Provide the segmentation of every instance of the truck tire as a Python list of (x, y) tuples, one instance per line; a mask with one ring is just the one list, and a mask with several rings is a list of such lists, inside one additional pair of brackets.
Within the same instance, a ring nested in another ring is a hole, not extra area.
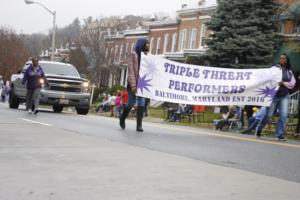
[(61, 113), (63, 109), (63, 106), (55, 105), (51, 106), (53, 107), (53, 111), (56, 113)]
[(14, 109), (18, 109), (20, 103), (20, 99), (15, 95), (14, 91), (13, 87), (9, 95), (9, 108)]
[(76, 108), (77, 114), (82, 115), (87, 115), (89, 111), (89, 108)]

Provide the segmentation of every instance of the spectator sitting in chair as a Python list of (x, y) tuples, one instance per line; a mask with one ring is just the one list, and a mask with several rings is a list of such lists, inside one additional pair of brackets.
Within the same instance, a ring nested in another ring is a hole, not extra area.
[(1, 92), (1, 100), (4, 104), (6, 100), (6, 96), (8, 95), (8, 90), (9, 90), (8, 86), (6, 86), (4, 85)]
[(182, 114), (187, 116), (190, 123), (191, 121), (191, 115), (193, 114), (194, 110), (194, 106), (189, 104), (185, 105), (185, 106), (183, 110), (183, 113)]
[(233, 106), (229, 107), (229, 108), (227, 112), (222, 114), (222, 119), (219, 121), (218, 122), (216, 125), (215, 130), (219, 130), (222, 131), (225, 126), (228, 125), (229, 125), (229, 119), (234, 117), (235, 115), (235, 110), (234, 106)]
[(184, 114), (192, 114), (194, 111), (194, 106), (192, 105), (187, 104), (186, 106), (185, 104), (184, 110)]
[(110, 116), (113, 117), (114, 115), (114, 110), (116, 97), (117, 96), (114, 95), (110, 96), (108, 100), (110, 107)]
[(110, 107), (110, 102), (108, 101), (109, 97), (110, 96), (106, 95), (105, 96), (102, 103), (96, 108), (96, 112), (99, 112), (101, 108), (102, 113), (103, 112), (108, 112)]
[(182, 113), (183, 115), (184, 111), (185, 105), (183, 104), (178, 104), (178, 107), (174, 113), (174, 110), (171, 110), (169, 111), (173, 113), (168, 114), (169, 116), (169, 118), (171, 122), (180, 121), (181, 115)]
[(249, 134), (253, 131), (251, 130), (255, 130), (260, 121), (264, 118), (267, 112), (267, 108), (265, 107), (261, 107), (259, 111), (256, 107), (253, 108), (254, 114), (253, 112), (253, 117), (249, 119), (249, 125), (247, 129), (241, 132), (243, 134)]

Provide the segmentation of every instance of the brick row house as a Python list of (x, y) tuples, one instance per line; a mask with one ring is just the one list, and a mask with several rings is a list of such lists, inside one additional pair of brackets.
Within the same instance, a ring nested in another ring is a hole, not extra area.
[(110, 73), (108, 83), (108, 87), (112, 87), (114, 85), (122, 85), (126, 86), (127, 82), (128, 71), (127, 68), (128, 64), (128, 59), (130, 55), (134, 50), (136, 42), (139, 38), (148, 38), (149, 33), (149, 29), (144, 29), (140, 27), (132, 30), (127, 30), (122, 32), (115, 35), (109, 36), (106, 37), (106, 51), (105, 55), (110, 58), (110, 65), (113, 72), (114, 73)]
[(277, 62), (281, 53), (287, 53), (290, 57), (293, 70), (297, 72), (297, 74), (300, 74), (300, 19), (300, 4), (299, 0), (280, 0), (280, 2), (284, 4), (286, 8), (284, 12), (279, 16), (279, 20), (280, 26), (278, 33), (281, 37), (282, 35), (283, 42), (282, 44), (275, 55), (274, 62)]
[[(199, 5), (194, 8), (189, 8), (183, 5), (181, 9), (177, 11), (177, 15), (176, 19), (168, 19), (157, 21), (151, 21), (143, 22), (143, 27), (139, 26), (139, 28), (117, 32), (113, 35), (106, 37), (106, 54), (110, 56), (113, 60), (110, 67), (118, 72), (109, 74), (108, 87), (118, 84), (126, 86), (127, 74), (127, 60), (130, 54), (133, 50), (137, 39), (142, 38), (148, 38), (150, 45), (150, 53), (154, 55), (160, 55), (168, 59), (180, 62), (205, 65), (204, 61), (200, 59), (207, 49), (206, 40), (210, 37), (211, 31), (207, 28), (206, 24), (217, 9), (217, 5), (206, 6), (204, 1), (200, 1)], [(289, 53), (295, 70), (300, 72), (300, 45), (299, 41), (300, 27), (300, 4), (298, 0), (279, 0), (286, 4), (287, 8), (286, 12), (280, 15), (279, 24), (281, 28), (277, 33), (284, 37), (284, 42), (278, 50), (274, 58), (274, 62), (278, 61), (278, 55), (283, 52)]]
[(211, 31), (207, 29), (206, 23), (210, 20), (211, 16), (216, 10), (218, 6), (214, 6), (206, 7), (205, 5), (201, 5), (196, 8), (192, 8), (188, 9), (184, 7), (181, 10), (177, 11), (178, 19), (179, 23), (178, 24), (178, 34), (176, 47), (176, 51), (166, 52), (165, 55), (168, 59), (175, 60), (183, 62), (191, 63), (193, 58), (197, 60), (198, 58), (206, 52), (207, 48), (206, 41), (209, 37), (211, 33)]
[(205, 24), (212, 17), (210, 17), (216, 10), (216, 6), (205, 7), (205, 5), (200, 5), (196, 8), (188, 8), (183, 6), (181, 10), (177, 11), (177, 19), (169, 19), (158, 21), (151, 21), (143, 22), (144, 28), (140, 27), (136, 29), (123, 31), (106, 38), (107, 47), (106, 48), (107, 54), (114, 59), (113, 66), (118, 68), (118, 74), (116, 75), (111, 74), (108, 86), (110, 87), (116, 84), (126, 85), (127, 75), (127, 60), (130, 54), (133, 50), (137, 39), (142, 38), (147, 38), (150, 43), (150, 53), (154, 55), (160, 55), (169, 59), (181, 62), (190, 62), (189, 58), (198, 58), (206, 52), (207, 48), (205, 41), (209, 38), (210, 33)]
[(149, 31), (150, 53), (154, 55), (158, 55), (165, 54), (171, 52), (176, 52), (177, 50), (177, 45), (179, 25), (179, 21), (177, 20), (169, 20), (165, 21), (163, 21), (151, 22), (148, 23), (149, 29)]

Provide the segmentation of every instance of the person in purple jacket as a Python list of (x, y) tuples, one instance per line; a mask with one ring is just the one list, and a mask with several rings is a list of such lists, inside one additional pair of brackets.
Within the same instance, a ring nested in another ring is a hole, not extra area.
[(39, 100), (41, 88), (43, 84), (49, 85), (48, 84), (48, 82), (46, 78), (42, 68), (41, 67), (38, 63), (38, 59), (36, 58), (32, 58), (32, 64), (26, 69), (22, 82), (23, 85), (26, 85), (27, 92), (26, 95), (26, 110), (30, 113), (32, 113), (37, 114), (38, 112)]

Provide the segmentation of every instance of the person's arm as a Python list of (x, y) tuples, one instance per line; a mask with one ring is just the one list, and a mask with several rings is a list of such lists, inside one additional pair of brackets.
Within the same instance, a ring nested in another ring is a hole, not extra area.
[(28, 79), (28, 75), (29, 71), (28, 73), (29, 68), (30, 67), (28, 67), (25, 72), (22, 80), (22, 85), (26, 85), (24, 84), (26, 83)]
[(288, 82), (282, 82), (282, 83), (285, 87), (289, 89), (293, 89), (295, 87), (296, 81), (292, 72), (290, 72), (292, 76), (290, 81)]

